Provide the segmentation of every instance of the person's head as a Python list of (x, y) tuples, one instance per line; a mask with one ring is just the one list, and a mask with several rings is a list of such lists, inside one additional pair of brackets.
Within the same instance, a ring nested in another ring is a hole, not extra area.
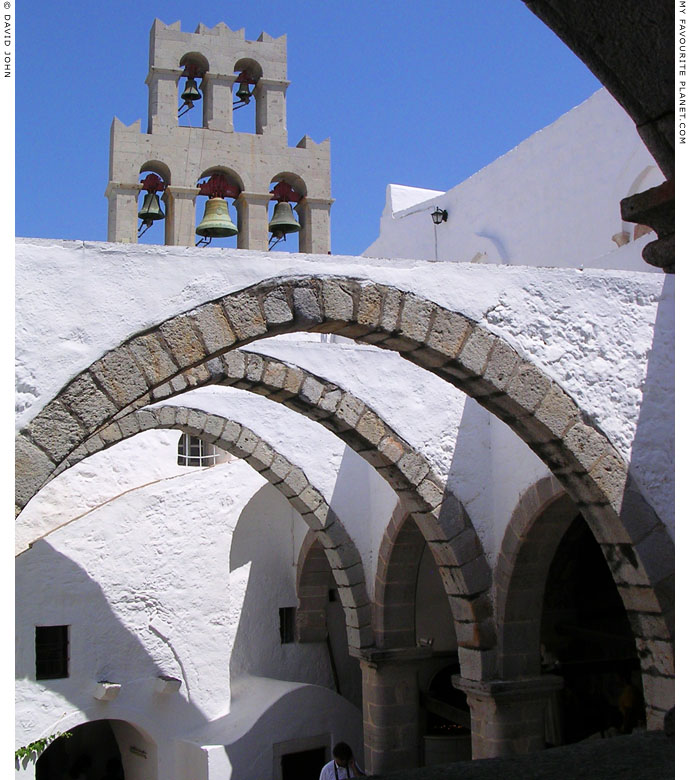
[(353, 755), (350, 747), (347, 743), (339, 742), (333, 747), (333, 757), (340, 766), (346, 766), (352, 758)]

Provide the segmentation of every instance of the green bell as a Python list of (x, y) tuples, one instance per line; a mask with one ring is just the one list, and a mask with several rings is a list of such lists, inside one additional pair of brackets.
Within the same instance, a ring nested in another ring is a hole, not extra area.
[(155, 192), (148, 192), (145, 197), (142, 207), (137, 216), (145, 223), (149, 224), (153, 221), (157, 220), (164, 219), (165, 215), (161, 208), (158, 196)]
[(196, 229), (196, 234), (203, 237), (216, 238), (233, 236), (237, 234), (238, 230), (231, 220), (229, 214), (228, 203), (224, 198), (218, 197), (207, 199), (203, 219)]
[(243, 102), (248, 103), (251, 97), (251, 93), (247, 82), (241, 81), (243, 82), (239, 82), (238, 91), (237, 89), (236, 97)]
[(195, 79), (188, 76), (181, 98), (185, 103), (198, 100), (201, 98), (201, 94), (197, 88)]
[(287, 234), (297, 232), (302, 228), (299, 223), (295, 218), (291, 207), (288, 202), (278, 202), (275, 207), (273, 216), (268, 226), (270, 233), (275, 237), (280, 239)]

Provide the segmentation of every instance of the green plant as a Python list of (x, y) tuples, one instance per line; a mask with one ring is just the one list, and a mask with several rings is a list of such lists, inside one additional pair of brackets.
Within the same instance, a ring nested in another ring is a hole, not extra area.
[(60, 732), (39, 739), (19, 748), (15, 752), (15, 759), (20, 760), (24, 758), (29, 758), (35, 762), (42, 752), (55, 740), (61, 737), (68, 738), (72, 736), (72, 732)]

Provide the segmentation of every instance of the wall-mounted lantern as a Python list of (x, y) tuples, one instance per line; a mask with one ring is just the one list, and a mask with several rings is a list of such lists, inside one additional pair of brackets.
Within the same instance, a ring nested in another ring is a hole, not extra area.
[(431, 217), (434, 224), (437, 225), (441, 224), (443, 222), (447, 221), (448, 217), (448, 213), (447, 210), (443, 210), (436, 206), (436, 209), (431, 213)]

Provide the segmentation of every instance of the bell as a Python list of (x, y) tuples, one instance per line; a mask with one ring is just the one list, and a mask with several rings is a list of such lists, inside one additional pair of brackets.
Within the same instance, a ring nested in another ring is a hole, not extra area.
[(218, 197), (208, 199), (205, 205), (205, 210), (203, 218), (196, 230), (196, 234), (205, 237), (213, 238), (216, 237), (229, 237), (237, 234), (238, 230), (231, 220), (229, 214), (228, 203), (224, 198)]
[(236, 97), (246, 103), (248, 103), (251, 97), (251, 93), (250, 91), (248, 82), (241, 81), (243, 82), (239, 82), (238, 91), (237, 89)]
[(180, 98), (186, 103), (200, 99), (201, 95), (196, 85), (195, 79), (188, 77), (183, 91)]
[(275, 207), (273, 216), (268, 226), (270, 233), (277, 238), (281, 238), (286, 234), (297, 232), (302, 228), (299, 223), (295, 218), (291, 207), (288, 202), (278, 202)]
[(149, 224), (153, 221), (157, 220), (164, 219), (165, 215), (160, 206), (158, 195), (154, 192), (148, 192), (146, 195), (141, 209), (138, 213), (138, 218)]

